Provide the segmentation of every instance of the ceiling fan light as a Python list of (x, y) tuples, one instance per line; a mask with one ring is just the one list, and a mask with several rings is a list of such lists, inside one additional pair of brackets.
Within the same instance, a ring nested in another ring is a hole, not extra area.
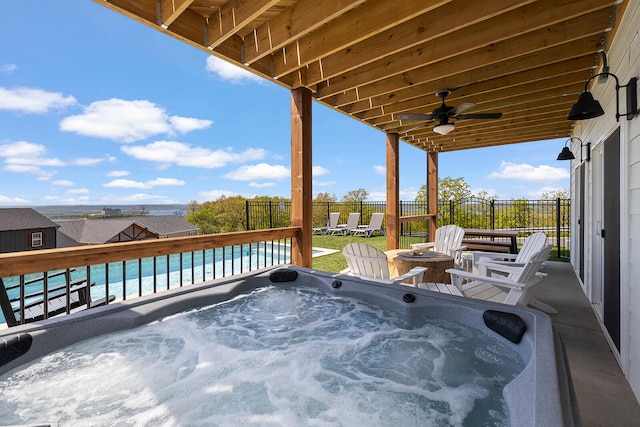
[(600, 103), (594, 99), (591, 92), (586, 91), (581, 93), (577, 102), (573, 106), (567, 118), (569, 120), (583, 120), (598, 117), (604, 115), (604, 111)]
[(440, 124), (436, 125), (433, 129), (433, 131), (441, 135), (445, 135), (449, 133), (455, 129), (455, 128), (454, 124), (450, 123), (446, 123), (444, 124)]

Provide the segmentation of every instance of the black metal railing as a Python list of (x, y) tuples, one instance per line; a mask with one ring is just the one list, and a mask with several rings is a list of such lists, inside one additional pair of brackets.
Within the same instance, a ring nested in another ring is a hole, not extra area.
[[(439, 201), (438, 212), (438, 225), (455, 224), (465, 228), (500, 230), (517, 230), (520, 244), (529, 234), (541, 231), (545, 232), (549, 238), (550, 243), (557, 247), (559, 258), (568, 258), (570, 245), (570, 199), (538, 200), (515, 199), (511, 200), (495, 200), (479, 198), (466, 198), (464, 199)], [(246, 200), (246, 230), (255, 230), (290, 226), (291, 203), (287, 201), (274, 202), (264, 201), (257, 202)], [(345, 222), (349, 213), (356, 212), (360, 213), (360, 224), (369, 224), (372, 212), (386, 212), (386, 202), (313, 202), (313, 227), (321, 227), (327, 224), (330, 212), (340, 212), (341, 222)], [(406, 248), (412, 243), (428, 240), (428, 220), (423, 219), (418, 221), (403, 221), (400, 225), (400, 246)], [(400, 217), (426, 215), (428, 211), (427, 203), (418, 201), (400, 201)]]

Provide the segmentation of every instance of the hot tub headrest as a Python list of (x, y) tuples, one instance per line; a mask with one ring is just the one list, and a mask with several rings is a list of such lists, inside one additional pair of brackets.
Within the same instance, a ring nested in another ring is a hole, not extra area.
[(483, 314), (484, 322), (486, 326), (514, 343), (518, 344), (526, 331), (526, 326), (523, 320), (516, 314), (493, 310), (486, 310)]
[(30, 349), (32, 342), (32, 336), (26, 332), (13, 337), (0, 339), (0, 366), (3, 366), (8, 363), (26, 353)]
[(269, 277), (271, 282), (277, 283), (278, 282), (289, 282), (297, 280), (298, 272), (295, 270), (286, 269), (282, 268), (284, 269), (279, 269), (271, 272)]

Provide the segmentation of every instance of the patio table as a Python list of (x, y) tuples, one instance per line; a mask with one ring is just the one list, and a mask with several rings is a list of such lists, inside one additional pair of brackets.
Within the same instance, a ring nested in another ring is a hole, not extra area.
[(431, 251), (424, 251), (423, 255), (415, 256), (411, 255), (412, 250), (406, 249), (385, 250), (387, 257), (391, 277), (396, 277), (408, 272), (412, 268), (418, 266), (429, 268), (424, 274), (423, 282), (447, 283), (451, 283), (450, 275), (445, 270), (454, 267), (454, 261), (453, 257), (437, 252)]

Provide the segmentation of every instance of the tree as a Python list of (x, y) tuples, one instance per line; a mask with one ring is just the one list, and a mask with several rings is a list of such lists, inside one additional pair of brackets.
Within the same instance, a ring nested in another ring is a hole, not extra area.
[(570, 198), (568, 189), (562, 189), (560, 190), (554, 190), (549, 192), (545, 192), (541, 194), (541, 199), (546, 200), (555, 200), (559, 198), (562, 199), (568, 199)]
[(316, 202), (336, 202), (338, 197), (334, 194), (330, 194), (327, 192), (319, 192), (314, 200)]
[(245, 231), (245, 199), (240, 196), (228, 197), (222, 196), (216, 200), (203, 203), (198, 211), (188, 214), (187, 220), (197, 226), (202, 234), (221, 233), (226, 232)]
[(193, 200), (189, 202), (187, 206), (187, 213), (192, 213), (197, 211), (199, 207), (199, 205), (197, 201), (195, 200)]
[[(473, 194), (463, 177), (453, 178), (449, 177), (439, 178), (438, 185), (438, 198), (440, 201), (449, 200), (456, 200), (473, 197)], [(424, 202), (428, 200), (427, 193), (427, 187), (423, 184), (419, 190), (415, 199), (415, 201), (420, 201)], [(483, 192), (482, 195), (486, 195), (486, 192)]]
[(365, 189), (359, 188), (361, 189), (352, 190), (347, 193), (343, 196), (341, 201), (344, 202), (359, 202), (365, 201), (369, 194)]

